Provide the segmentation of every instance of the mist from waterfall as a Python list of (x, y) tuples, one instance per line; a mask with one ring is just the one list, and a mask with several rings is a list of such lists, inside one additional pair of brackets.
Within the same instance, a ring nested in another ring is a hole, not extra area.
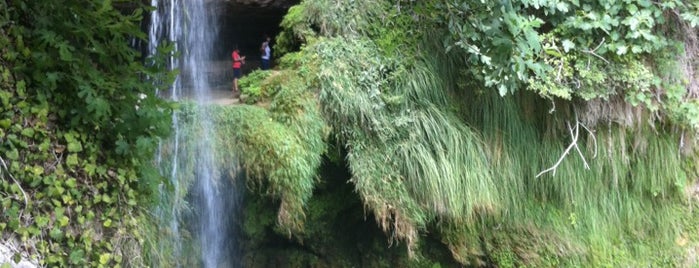
[(182, 114), (174, 111), (172, 119), (174, 134), (170, 140), (162, 142), (156, 161), (160, 165), (162, 174), (169, 178), (169, 182), (163, 184), (161, 188), (161, 205), (155, 211), (162, 224), (163, 242), (159, 251), (170, 251), (174, 258), (173, 263), (179, 267), (194, 265), (205, 267), (239, 267), (240, 263), (236, 244), (235, 213), (239, 198), (232, 183), (231, 173), (227, 173), (216, 158), (214, 142), (216, 138), (215, 126), (211, 123), (206, 101), (212, 98), (212, 85), (207, 74), (211, 72), (210, 68), (215, 44), (218, 37), (217, 12), (213, 12), (215, 7), (203, 0), (152, 0), (151, 4), (157, 8), (151, 14), (149, 30), (149, 53), (155, 54), (159, 45), (166, 41), (172, 43), (177, 56), (171, 57), (168, 63), (170, 68), (181, 71), (169, 91), (159, 95), (168, 97), (174, 101), (188, 100), (196, 103), (197, 111), (195, 120), (199, 126), (196, 137), (188, 135), (191, 131), (183, 129), (189, 126), (180, 123)]

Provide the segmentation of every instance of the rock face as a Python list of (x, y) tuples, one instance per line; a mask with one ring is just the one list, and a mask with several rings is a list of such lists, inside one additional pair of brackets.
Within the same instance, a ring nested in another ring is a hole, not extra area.
[(19, 262), (15, 262), (13, 259), (14, 255), (17, 253), (10, 244), (6, 244), (0, 243), (0, 266), (8, 264), (13, 268), (34, 268), (39, 267), (37, 264), (26, 259), (25, 259), (23, 255)]
[(247, 57), (246, 61), (252, 62), (256, 60), (259, 61), (260, 55), (259, 48), (266, 35), (272, 37), (272, 56), (276, 60), (275, 47), (275, 37), (280, 31), (279, 23), (280, 24), (289, 7), (300, 2), (297, 0), (210, 0), (217, 1), (215, 9), (218, 13), (218, 22), (219, 36), (213, 45), (215, 61), (226, 60), (230, 62), (230, 56), (234, 47), (238, 46), (242, 55)]
[(217, 0), (220, 2), (224, 2), (236, 4), (248, 5), (252, 5), (260, 7), (267, 7), (284, 8), (288, 8), (293, 5), (298, 3), (298, 0)]

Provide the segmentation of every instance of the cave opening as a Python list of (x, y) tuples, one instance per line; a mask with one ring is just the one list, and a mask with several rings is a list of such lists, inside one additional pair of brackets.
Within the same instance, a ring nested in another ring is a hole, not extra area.
[(240, 50), (240, 54), (246, 57), (246, 63), (242, 68), (243, 75), (260, 68), (261, 60), (261, 56), (260, 47), (266, 35), (271, 38), (272, 59), (274, 68), (275, 55), (274, 50), (275, 38), (281, 30), (280, 23), (290, 7), (296, 4), (298, 4), (299, 0), (234, 0), (232, 1), (226, 1), (217, 8), (220, 14), (218, 14), (219, 38), (215, 47), (215, 57), (219, 60), (227, 63), (226, 67), (230, 70), (231, 54), (236, 44)]

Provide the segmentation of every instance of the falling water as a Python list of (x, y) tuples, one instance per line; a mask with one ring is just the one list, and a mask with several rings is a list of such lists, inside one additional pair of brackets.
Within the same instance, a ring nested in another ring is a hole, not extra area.
[[(180, 74), (176, 79), (167, 95), (174, 101), (179, 101), (186, 96), (197, 103), (198, 111), (196, 120), (201, 126), (201, 136), (195, 140), (188, 140), (183, 133), (185, 125), (180, 124), (180, 116), (177, 112), (173, 114), (174, 137), (166, 145), (162, 145), (157, 161), (161, 166), (162, 173), (170, 177), (170, 182), (160, 190), (168, 205), (159, 207), (157, 213), (162, 221), (166, 221), (167, 238), (170, 242), (175, 264), (180, 267), (195, 263), (204, 267), (239, 267), (234, 240), (235, 234), (232, 230), (236, 200), (230, 178), (224, 178), (215, 158), (214, 142), (216, 133), (204, 101), (211, 99), (211, 86), (207, 75), (211, 60), (213, 60), (213, 48), (218, 34), (216, 12), (206, 5), (204, 0), (152, 0), (151, 4), (157, 9), (151, 14), (149, 34), (149, 53), (155, 53), (158, 45), (164, 40), (172, 42), (175, 50), (181, 54), (179, 58), (171, 57), (169, 64), (171, 68), (180, 70)], [(183, 167), (189, 167), (194, 163), (193, 173), (185, 173)], [(180, 159), (184, 156), (194, 153), (194, 157), (189, 159)], [(199, 253), (192, 253), (186, 249), (198, 249)], [(199, 258), (195, 262), (188, 258)], [(182, 235), (186, 232), (192, 236)]]

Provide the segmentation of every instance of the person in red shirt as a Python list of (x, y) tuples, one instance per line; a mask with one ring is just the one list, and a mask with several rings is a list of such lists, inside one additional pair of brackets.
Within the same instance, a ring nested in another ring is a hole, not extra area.
[(242, 75), (241, 70), (241, 66), (246, 63), (245, 62), (245, 56), (240, 56), (239, 51), (237, 45), (232, 53), (233, 65), (232, 63), (234, 79), (233, 82), (233, 93), (234, 97), (237, 97), (240, 93), (239, 89), (238, 88), (238, 80), (241, 76)]

